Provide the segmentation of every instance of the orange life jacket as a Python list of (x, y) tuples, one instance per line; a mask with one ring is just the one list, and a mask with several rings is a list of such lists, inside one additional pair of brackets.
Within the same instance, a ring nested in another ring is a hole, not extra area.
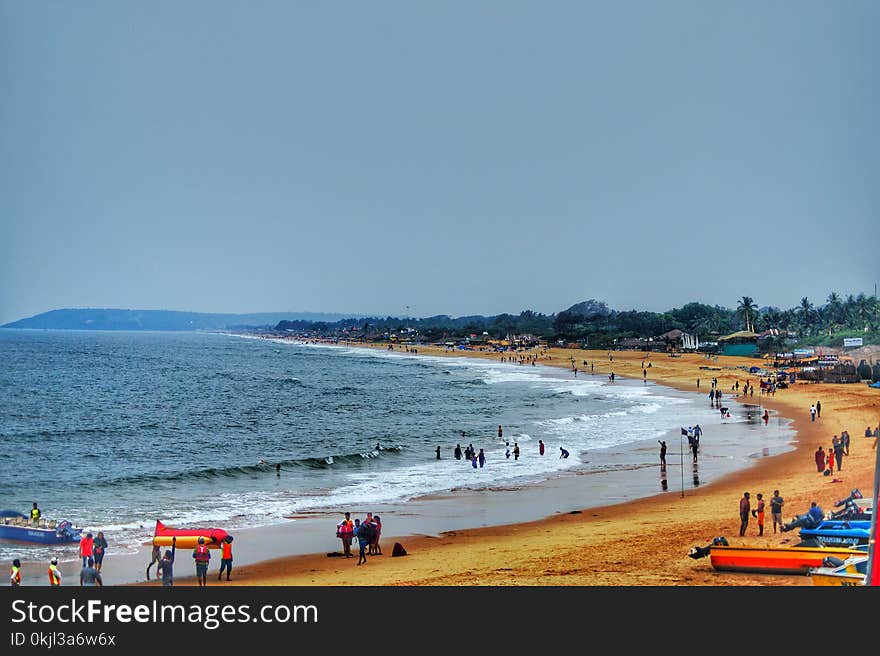
[(232, 559), (232, 553), (231, 544), (227, 542), (222, 542), (222, 559)]
[(208, 547), (204, 544), (200, 544), (196, 547), (194, 555), (196, 562), (206, 562), (210, 559), (210, 555), (208, 551)]
[(61, 581), (60, 574), (55, 566), (49, 565), (48, 572), (49, 582), (51, 586), (59, 586)]
[(353, 533), (353, 522), (350, 520), (343, 520), (339, 527), (338, 531), (339, 533), (349, 535)]

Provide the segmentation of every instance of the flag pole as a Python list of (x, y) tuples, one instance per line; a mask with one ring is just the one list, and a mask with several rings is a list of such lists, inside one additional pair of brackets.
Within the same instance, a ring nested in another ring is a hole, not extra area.
[(878, 523), (877, 516), (878, 509), (877, 507), (878, 495), (880, 495), (880, 448), (878, 448), (878, 442), (880, 442), (880, 437), (875, 438), (873, 447), (876, 452), (872, 503), (871, 524), (868, 547), (868, 558), (867, 573), (865, 579), (865, 585), (872, 586), (880, 586), (880, 563), (878, 560), (876, 551), (877, 537), (877, 527)]
[(684, 498), (684, 479), (683, 456), (683, 449), (682, 434), (680, 434), (680, 458), (681, 480), (681, 497)]

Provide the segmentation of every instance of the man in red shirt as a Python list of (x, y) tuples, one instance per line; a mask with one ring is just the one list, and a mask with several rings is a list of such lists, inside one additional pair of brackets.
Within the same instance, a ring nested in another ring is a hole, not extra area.
[(90, 531), (85, 537), (81, 538), (80, 545), (80, 555), (83, 560), (83, 567), (87, 567), (87, 562), (89, 558), (93, 557), (93, 546), (94, 542), (93, 535)]

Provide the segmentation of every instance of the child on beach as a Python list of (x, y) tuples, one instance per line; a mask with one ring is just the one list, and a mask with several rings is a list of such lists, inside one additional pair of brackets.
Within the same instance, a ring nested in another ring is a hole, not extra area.
[(763, 536), (765, 512), (765, 504), (762, 493), (757, 493), (757, 506), (755, 510), (752, 510), (752, 516), (757, 518), (758, 522), (759, 536)]

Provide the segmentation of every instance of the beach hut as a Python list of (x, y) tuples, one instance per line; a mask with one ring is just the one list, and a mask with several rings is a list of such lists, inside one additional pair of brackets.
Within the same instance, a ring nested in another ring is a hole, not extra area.
[(721, 346), (722, 354), (726, 355), (745, 356), (749, 356), (754, 355), (757, 351), (757, 344), (758, 334), (752, 331), (746, 330), (742, 330), (719, 338), (719, 342)]

